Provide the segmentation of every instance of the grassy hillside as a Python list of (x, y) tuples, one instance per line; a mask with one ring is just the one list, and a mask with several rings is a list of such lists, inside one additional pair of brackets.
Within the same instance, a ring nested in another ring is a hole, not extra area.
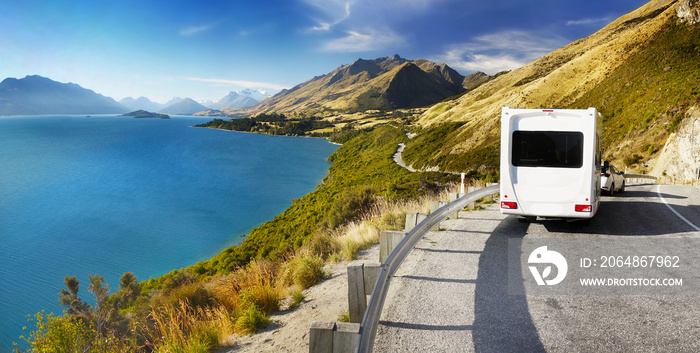
[(670, 21), (644, 44), (644, 50), (637, 51), (621, 66), (595, 87), (571, 105), (571, 108), (598, 107), (604, 117), (603, 132), (606, 158), (617, 161), (621, 165), (635, 159), (633, 154), (638, 154), (642, 161), (650, 158), (662, 148), (670, 132), (675, 131), (689, 107), (700, 104), (700, 26), (681, 24), (676, 21)]
[(586, 108), (590, 106), (599, 108), (605, 117), (604, 126), (604, 147), (606, 156), (620, 166), (627, 164), (643, 169), (639, 163), (647, 160), (662, 148), (668, 136), (678, 125), (688, 107), (697, 104), (700, 55), (698, 47), (698, 24), (692, 25), (679, 21), (676, 11), (681, 1), (653, 1), (613, 22), (593, 35), (574, 42), (516, 70), (503, 74), (454, 100), (441, 102), (428, 109), (418, 120), (416, 130), (420, 136), (408, 143), (403, 160), (417, 168), (437, 168), (450, 171), (485, 170), (498, 167), (500, 132), (500, 111), (503, 106), (518, 108)]

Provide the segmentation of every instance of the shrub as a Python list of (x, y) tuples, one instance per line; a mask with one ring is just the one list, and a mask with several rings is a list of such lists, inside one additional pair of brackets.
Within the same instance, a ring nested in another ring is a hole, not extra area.
[(285, 274), (287, 278), (284, 281), (288, 284), (293, 284), (304, 290), (317, 283), (327, 276), (327, 275), (323, 268), (323, 261), (320, 257), (311, 255), (297, 255), (285, 264)]
[(307, 241), (304, 247), (306, 249), (312, 254), (320, 257), (325, 260), (331, 255), (339, 250), (339, 246), (337, 242), (334, 241), (333, 237), (324, 231), (318, 231)]
[(624, 162), (627, 166), (630, 166), (638, 163), (642, 158), (642, 157), (635, 153), (633, 156), (631, 156), (625, 157)]
[(270, 284), (263, 285), (256, 285), (245, 288), (239, 294), (241, 306), (243, 308), (255, 307), (262, 311), (268, 315), (278, 310), (279, 310), (281, 296), (279, 290)]
[(262, 311), (255, 306), (250, 306), (237, 320), (234, 329), (235, 332), (240, 335), (249, 335), (254, 333), (261, 329), (265, 328), (268, 324), (269, 320), (268, 316)]
[(213, 294), (206, 290), (201, 283), (187, 283), (172, 289), (164, 296), (163, 301), (164, 304), (168, 304), (176, 307), (182, 301), (186, 302), (193, 307), (207, 307), (212, 305), (215, 301)]
[(27, 343), (32, 346), (31, 352), (81, 352), (86, 351), (98, 353), (105, 352), (125, 352), (128, 350), (119, 344), (115, 338), (111, 335), (106, 336), (98, 334), (93, 324), (75, 318), (56, 316), (52, 314), (45, 314), (43, 311), (28, 320), (34, 324), (34, 331), (31, 332), (29, 338), (25, 339)]
[(335, 201), (331, 207), (329, 212), (328, 219), (329, 226), (334, 229), (353, 220), (357, 219), (370, 209), (374, 202), (373, 191), (369, 188), (364, 188), (361, 192), (357, 193), (345, 191)]

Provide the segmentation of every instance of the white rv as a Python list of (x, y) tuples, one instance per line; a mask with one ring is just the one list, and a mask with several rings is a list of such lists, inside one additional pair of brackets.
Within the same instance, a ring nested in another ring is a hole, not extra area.
[(502, 213), (515, 215), (524, 220), (532, 220), (538, 217), (572, 219), (591, 219), (598, 210), (600, 195), (601, 144), (598, 120), (600, 116), (594, 107), (586, 110), (560, 109), (514, 109), (504, 106), (501, 119), (500, 208)]

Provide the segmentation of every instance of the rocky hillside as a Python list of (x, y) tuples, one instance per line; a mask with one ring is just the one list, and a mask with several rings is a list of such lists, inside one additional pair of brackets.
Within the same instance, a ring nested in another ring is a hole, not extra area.
[(500, 123), (500, 111), (503, 106), (523, 108), (578, 108), (597, 107), (604, 116), (604, 145), (606, 157), (622, 168), (628, 165), (638, 171), (646, 171), (651, 167), (671, 134), (677, 131), (691, 107), (697, 106), (700, 99), (700, 27), (697, 21), (700, 5), (698, 0), (655, 0), (618, 19), (591, 36), (574, 42), (516, 70), (500, 75), (456, 99), (434, 105), (421, 116), (418, 123), (423, 129), (418, 138), (412, 140), (404, 152), (404, 159), (415, 167), (428, 169), (437, 166), (442, 170), (494, 169), (498, 167)]
[(284, 113), (289, 116), (297, 113), (311, 115), (328, 115), (337, 113), (358, 112), (377, 109), (384, 110), (419, 107), (434, 104), (464, 91), (462, 85), (464, 77), (443, 63), (438, 64), (423, 60), (410, 61), (395, 55), (391, 57), (369, 60), (360, 59), (351, 64), (342, 66), (328, 74), (316, 77), (289, 90), (285, 90), (253, 107), (251, 113), (271, 112)]

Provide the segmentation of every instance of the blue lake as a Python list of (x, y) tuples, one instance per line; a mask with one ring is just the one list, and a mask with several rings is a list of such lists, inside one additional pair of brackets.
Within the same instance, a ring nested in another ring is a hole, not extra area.
[(291, 205), (292, 200), (311, 192), (328, 173), (327, 157), (338, 147), (324, 140), (240, 133), (190, 127), (212, 118), (175, 117), (169, 120), (106, 116), (70, 116), (0, 117), (0, 318), (0, 352), (9, 351), (13, 341), (18, 342), (28, 315), (43, 310), (60, 314), (63, 309), (58, 303), (58, 294), (66, 275), (76, 275), (81, 282), (80, 296), (88, 298), (88, 274), (102, 274), (113, 289), (118, 288), (120, 275), (131, 270), (141, 281), (208, 259), (227, 247), (238, 244), (251, 229), (272, 218)]

